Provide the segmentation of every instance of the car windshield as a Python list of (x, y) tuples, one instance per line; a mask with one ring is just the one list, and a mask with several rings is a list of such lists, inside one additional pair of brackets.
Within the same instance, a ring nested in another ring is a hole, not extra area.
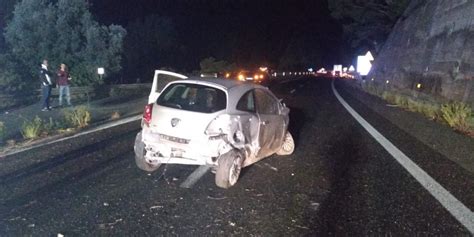
[(168, 86), (161, 94), (157, 100), (157, 104), (162, 106), (196, 112), (207, 113), (211, 113), (222, 110), (226, 108), (226, 96), (225, 92), (219, 89), (207, 86), (187, 83), (178, 83)]

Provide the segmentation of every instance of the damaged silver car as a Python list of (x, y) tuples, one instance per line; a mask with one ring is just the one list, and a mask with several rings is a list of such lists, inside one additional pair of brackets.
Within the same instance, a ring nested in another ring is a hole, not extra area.
[[(159, 95), (156, 100), (150, 102), (145, 108), (142, 120), (142, 131), (137, 134), (135, 144), (135, 160), (138, 167), (143, 170), (150, 172), (158, 169), (161, 164), (212, 165), (216, 172), (215, 181), (216, 185), (222, 188), (228, 188), (234, 185), (239, 177), (241, 168), (252, 164), (275, 153), (279, 155), (290, 155), (294, 150), (294, 139), (288, 130), (289, 118), (289, 109), (275, 97), (273, 93), (265, 87), (255, 84), (224, 79), (206, 79), (192, 78), (170, 82)], [(156, 92), (157, 76), (155, 75), (152, 90), (152, 94)], [(150, 100), (155, 99), (155, 95), (150, 95)]]

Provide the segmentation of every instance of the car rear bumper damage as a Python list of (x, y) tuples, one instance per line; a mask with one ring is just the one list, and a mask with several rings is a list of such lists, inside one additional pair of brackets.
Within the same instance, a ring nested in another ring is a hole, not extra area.
[(216, 165), (218, 156), (224, 152), (223, 140), (212, 140), (206, 137), (199, 139), (189, 139), (179, 138), (157, 133), (145, 132), (144, 129), (143, 136), (143, 141), (145, 145), (146, 153), (145, 158), (148, 163), (153, 164), (163, 163), (174, 164), (201, 165)]

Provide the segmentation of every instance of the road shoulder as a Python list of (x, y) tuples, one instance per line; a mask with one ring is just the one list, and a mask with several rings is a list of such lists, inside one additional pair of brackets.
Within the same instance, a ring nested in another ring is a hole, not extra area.
[(356, 100), (368, 107), (380, 116), (383, 117), (402, 130), (415, 138), (430, 148), (441, 154), (445, 157), (456, 163), (474, 175), (474, 153), (471, 151), (474, 146), (474, 139), (454, 131), (446, 125), (440, 124), (430, 120), (420, 114), (403, 110), (403, 109), (395, 107), (387, 106), (387, 102), (379, 98), (359, 90), (348, 84), (349, 82), (338, 82), (336, 85), (337, 89), (347, 96), (348, 94), (351, 98), (349, 100)]

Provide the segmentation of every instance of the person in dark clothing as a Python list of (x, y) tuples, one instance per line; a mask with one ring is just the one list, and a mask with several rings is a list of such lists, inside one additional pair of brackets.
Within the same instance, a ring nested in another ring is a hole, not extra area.
[(46, 59), (42, 61), (39, 77), (41, 81), (42, 85), (42, 97), (41, 101), (42, 107), (42, 111), (47, 111), (51, 110), (51, 107), (49, 102), (51, 93), (52, 83), (51, 77), (47, 67), (48, 66), (48, 62)]
[(62, 63), (60, 66), (60, 68), (57, 72), (58, 80), (57, 82), (59, 90), (59, 106), (62, 106), (62, 101), (64, 95), (66, 97), (67, 105), (71, 107), (70, 91), (69, 86), (69, 82), (71, 79), (69, 73), (66, 68), (66, 65)]

